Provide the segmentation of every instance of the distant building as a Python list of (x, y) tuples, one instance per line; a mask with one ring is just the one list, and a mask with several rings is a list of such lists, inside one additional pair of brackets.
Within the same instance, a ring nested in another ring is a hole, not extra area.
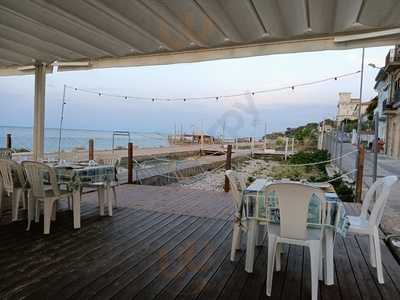
[[(339, 94), (338, 111), (337, 109), (336, 121), (339, 123), (346, 119), (349, 120), (357, 120), (358, 118), (358, 106), (360, 103), (360, 99), (358, 98), (352, 98), (350, 92), (340, 92)], [(369, 102), (364, 102), (362, 103), (361, 104), (361, 115), (365, 114), (367, 108), (369, 104)]]
[(385, 66), (381, 68), (375, 79), (376, 80), (375, 89), (378, 93), (378, 104), (376, 110), (380, 114), (379, 131), (379, 137), (383, 139), (385, 143), (384, 149), (386, 154), (396, 159), (400, 159), (400, 80), (400, 44), (388, 52), (385, 62)]
[(335, 126), (335, 121), (334, 121), (330, 119), (327, 119), (319, 123), (319, 127), (318, 129), (319, 133), (318, 138), (318, 149), (323, 149), (323, 148), (324, 142), (325, 144), (324, 138), (326, 138), (326, 134), (332, 132)]

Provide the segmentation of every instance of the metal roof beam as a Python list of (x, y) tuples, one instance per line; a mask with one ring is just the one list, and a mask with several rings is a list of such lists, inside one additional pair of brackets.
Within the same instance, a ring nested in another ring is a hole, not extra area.
[(150, 40), (159, 45), (161, 45), (167, 50), (173, 50), (173, 47), (166, 41), (162, 41), (142, 28), (138, 24), (127, 18), (120, 13), (115, 10), (108, 5), (103, 3), (98, 0), (87, 0), (88, 3), (107, 14), (122, 25), (128, 27), (142, 35), (144, 37)]
[[(122, 40), (118, 38), (114, 35), (107, 32), (93, 25), (79, 17), (70, 13), (54, 4), (48, 2), (43, 0), (33, 0), (35, 4), (36, 4), (49, 13), (65, 19), (66, 21), (78, 24), (83, 28), (99, 36), (104, 37), (114, 44), (119, 44), (119, 47), (122, 47), (126, 49), (125, 54), (128, 52), (128, 49), (133, 50), (138, 53), (144, 52), (137, 47), (137, 46)], [(107, 49), (108, 54), (118, 55), (121, 54), (114, 51), (116, 50)], [(103, 47), (96, 45), (96, 47)]]
[[(92, 45), (73, 36), (33, 19), (19, 13), (11, 10), (0, 4), (0, 15), (4, 15), (0, 19), (2, 23), (9, 27), (16, 28), (19, 30), (32, 36), (59, 44), (66, 48), (71, 48), (82, 56), (92, 56), (96, 54), (103, 56), (111, 56), (112, 54), (104, 50)], [(79, 47), (79, 50), (75, 48)]]
[(192, 41), (197, 45), (201, 47), (206, 47), (205, 43), (199, 39), (196, 35), (185, 26), (165, 5), (157, 0), (137, 0), (137, 2), (141, 4), (152, 12), (152, 13), (160, 18), (167, 24), (177, 32), (180, 32), (188, 41)]
[(79, 53), (72, 50), (56, 44), (41, 39), (29, 34), (3, 24), (0, 24), (0, 36), (7, 39), (12, 40), (18, 43), (25, 43), (25, 44), (41, 51), (45, 51), (61, 59), (78, 59), (86, 57)]
[(2, 48), (0, 45), (0, 58), (12, 62), (14, 62), (19, 65), (23, 65), (32, 64), (35, 60), (35, 58), (24, 54), (19, 53), (13, 50)]
[(195, 0), (195, 2), (198, 6), (207, 16), (219, 29), (223, 35), (227, 38), (232, 41), (238, 42), (243, 40), (243, 38), (240, 34), (235, 25), (227, 15), (223, 7), (219, 3), (218, 1), (199, 0)]
[(31, 47), (11, 40), (0, 37), (0, 47), (3, 48), (10, 50), (23, 55), (35, 57), (37, 59), (41, 61), (53, 61), (61, 58), (49, 53)]

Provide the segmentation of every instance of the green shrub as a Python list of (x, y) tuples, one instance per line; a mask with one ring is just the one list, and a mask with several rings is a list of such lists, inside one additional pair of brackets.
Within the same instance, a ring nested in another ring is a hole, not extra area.
[[(327, 150), (315, 150), (311, 151), (301, 151), (291, 156), (288, 161), (289, 164), (302, 164), (315, 163), (329, 160), (330, 156)], [(315, 165), (320, 171), (325, 172), (325, 167), (327, 163), (325, 163), (327, 162)], [(315, 166), (307, 166), (308, 170)]]

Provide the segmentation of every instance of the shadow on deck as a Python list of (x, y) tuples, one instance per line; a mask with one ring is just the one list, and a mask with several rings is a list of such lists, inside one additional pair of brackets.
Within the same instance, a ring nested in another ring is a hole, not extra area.
[[(237, 262), (231, 263), (229, 259), (231, 236), (231, 203), (228, 195), (214, 192), (207, 192), (170, 187), (134, 186), (120, 186), (119, 191), (119, 208), (115, 209), (113, 217), (99, 217), (93, 194), (87, 195), (82, 205), (82, 230), (72, 230), (72, 213), (68, 211), (58, 213), (56, 222), (52, 224), (52, 234), (46, 237), (42, 233), (42, 224), (35, 224), (30, 232), (25, 231), (25, 221), (0, 226), (0, 299), (7, 299), (110, 299), (178, 298), (183, 299), (265, 299), (266, 259), (267, 250), (265, 246), (257, 248), (254, 274), (247, 274), (244, 270), (244, 250), (240, 251)], [(335, 285), (328, 287), (320, 282), (320, 299), (400, 299), (400, 267), (382, 243), (385, 285), (378, 285), (375, 271), (368, 265), (368, 239), (350, 234), (347, 238), (337, 237), (335, 247)], [(310, 299), (309, 254), (300, 247), (285, 247), (282, 262), (282, 271), (274, 275), (272, 299)], [(349, 213), (356, 212), (356, 208), (348, 206)]]

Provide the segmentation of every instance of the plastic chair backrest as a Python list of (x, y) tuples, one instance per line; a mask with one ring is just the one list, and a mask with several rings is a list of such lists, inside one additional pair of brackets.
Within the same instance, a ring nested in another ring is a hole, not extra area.
[(16, 163), (12, 161), (7, 159), (0, 159), (0, 176), (2, 179), (2, 186), (4, 190), (8, 192), (12, 192), (14, 188), (14, 182), (12, 174), (13, 164), (11, 163)]
[(232, 170), (227, 170), (225, 173), (229, 180), (230, 190), (232, 194), (234, 199), (234, 203), (235, 211), (239, 212), (241, 206), (242, 198), (242, 193), (246, 188), (246, 179), (245, 175), (239, 173)]
[[(392, 175), (379, 179), (370, 187), (365, 196), (362, 204), (361, 213), (360, 217), (367, 220), (370, 226), (377, 226), (381, 221), (384, 211), (385, 206), (387, 201), (392, 187), (398, 180), (397, 176)], [(375, 192), (376, 194), (376, 200), (372, 207), (371, 213), (370, 215), (368, 211), (372, 202), (373, 202)]]
[(7, 148), (0, 148), (0, 159), (6, 159), (11, 160), (12, 158), (12, 150)]
[[(60, 195), (60, 191), (58, 186), (57, 177), (55, 171), (49, 166), (45, 164), (39, 162), (31, 161), (25, 161), (21, 163), (25, 170), (27, 177), (28, 181), (30, 185), (33, 196), (39, 198), (44, 198), (46, 195), (46, 190), (50, 189), (54, 193), (54, 197)], [(48, 185), (45, 185), (45, 181), (47, 181)]]
[(321, 223), (323, 223), (321, 211), (322, 205), (322, 200), (326, 198), (322, 190), (305, 184), (294, 182), (279, 182), (275, 183), (271, 183), (265, 190), (266, 200), (273, 191), (278, 200), (278, 204), (280, 215), (280, 230), (281, 237), (299, 240), (307, 240), (307, 224), (310, 200), (315, 195), (320, 202), (319, 209), (319, 219)]

